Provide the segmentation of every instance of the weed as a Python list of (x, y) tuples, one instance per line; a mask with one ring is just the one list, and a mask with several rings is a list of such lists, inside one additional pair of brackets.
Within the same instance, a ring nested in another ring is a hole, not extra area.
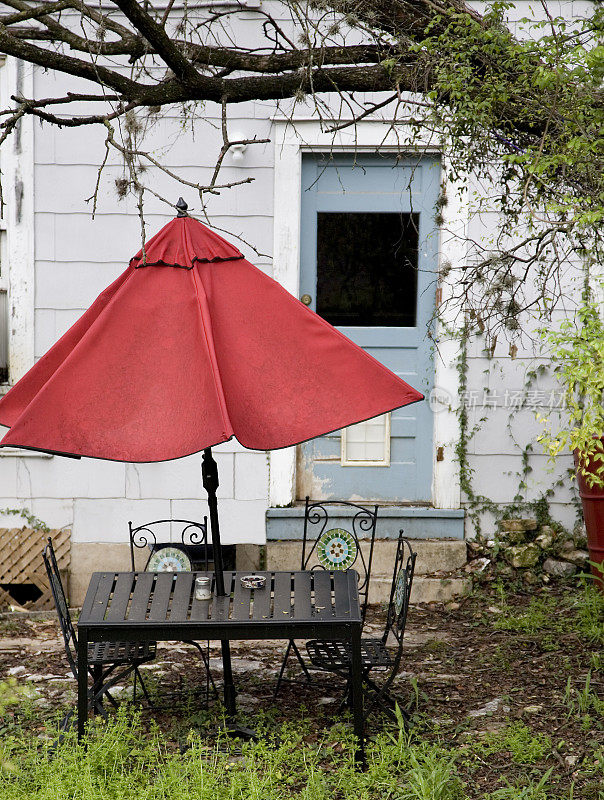
[[(577, 689), (573, 688), (572, 683), (572, 677), (568, 677), (563, 699), (568, 711), (568, 716), (578, 716), (583, 717), (583, 723), (582, 727), (586, 730), (590, 730), (592, 726), (604, 729), (604, 700), (601, 699), (592, 687), (592, 672), (590, 669), (586, 676), (584, 684), (581, 688)], [(592, 715), (596, 718), (592, 720)]]
[(484, 739), (475, 745), (474, 750), (481, 756), (507, 751), (511, 753), (512, 761), (517, 764), (530, 765), (540, 762), (551, 752), (552, 746), (551, 739), (547, 735), (539, 733), (535, 734), (522, 722), (514, 722), (500, 731), (487, 733)]
[(548, 788), (548, 782), (552, 771), (551, 767), (540, 779), (537, 783), (530, 779), (519, 782), (514, 785), (506, 781), (506, 785), (485, 796), (484, 800), (548, 800), (547, 792)]
[(418, 749), (411, 751), (409, 757), (410, 768), (405, 776), (404, 786), (399, 796), (402, 800), (462, 800), (465, 796), (462, 783), (456, 773), (454, 757), (432, 746)]
[(551, 634), (561, 632), (564, 628), (564, 621), (556, 616), (557, 604), (555, 598), (549, 597), (533, 598), (528, 607), (518, 612), (508, 605), (505, 598), (501, 606), (503, 612), (499, 618), (495, 620), (493, 624), (496, 629), (511, 631), (528, 634), (532, 634), (548, 632), (550, 636), (548, 640), (550, 648), (551, 646)]
[(604, 593), (600, 592), (593, 584), (585, 581), (580, 592), (573, 598), (572, 605), (574, 607), (576, 632), (583, 638), (593, 644), (604, 645)]

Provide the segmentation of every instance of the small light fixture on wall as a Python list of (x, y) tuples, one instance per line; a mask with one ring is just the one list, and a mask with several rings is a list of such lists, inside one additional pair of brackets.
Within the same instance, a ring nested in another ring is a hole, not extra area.
[[(233, 144), (230, 148), (230, 152), (232, 160), (236, 162), (240, 162), (243, 161), (245, 151), (247, 150), (247, 144)], [(231, 140), (235, 142), (243, 140), (247, 138), (243, 133), (237, 132), (232, 135)]]

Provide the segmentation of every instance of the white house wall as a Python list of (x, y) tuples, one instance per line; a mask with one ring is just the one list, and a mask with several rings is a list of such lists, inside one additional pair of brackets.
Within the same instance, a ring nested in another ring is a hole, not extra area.
[[(87, 308), (101, 290), (119, 274), (140, 246), (139, 222), (133, 200), (118, 201), (113, 180), (123, 174), (113, 158), (103, 175), (95, 220), (91, 220), (91, 203), (84, 202), (94, 191), (98, 167), (104, 156), (103, 129), (63, 129), (34, 125), (33, 179), (34, 221), (30, 232), (35, 246), (35, 358), (39, 358)], [(198, 519), (208, 512), (201, 487), (199, 455), (161, 464), (132, 465), (98, 461), (12, 455), (0, 457), (0, 503), (3, 508), (26, 508), (53, 527), (72, 526), (74, 542), (126, 542), (127, 521), (139, 522), (169, 516)], [(255, 181), (209, 198), (207, 210), (215, 224), (253, 244), (260, 256), (243, 242), (236, 242), (250, 260), (271, 276), (273, 272), (274, 108), (271, 104), (247, 103), (229, 109), (229, 131), (273, 140), (268, 144), (249, 145), (240, 163), (228, 156), (220, 176), (225, 182), (249, 176)], [(234, 441), (215, 447), (221, 482), (219, 490), (223, 542), (265, 542), (265, 511), (269, 504), (269, 461), (265, 453), (246, 451)], [(521, 470), (522, 455), (507, 429), (508, 409), (498, 406), (487, 422), (480, 422), (481, 408), (471, 410), (471, 424), (481, 428), (469, 443), (469, 464), (474, 473), (474, 491), (502, 504), (512, 502), (518, 481), (506, 473)], [(164, 164), (191, 180), (208, 181), (221, 145), (218, 106), (208, 103), (204, 110), (206, 121), (195, 124), (195, 136), (188, 129), (182, 132), (179, 116), (160, 122), (145, 141), (145, 148), (162, 147)], [(484, 389), (523, 388), (522, 371), (534, 365), (534, 353), (527, 344), (513, 360), (501, 342), (493, 359), (485, 358), (478, 340), (470, 345), (468, 391), (482, 394)], [(81, 90), (88, 83), (34, 71), (34, 97)], [(462, 503), (451, 453), (455, 442), (447, 440), (449, 462), (442, 468), (442, 484), (458, 488), (435, 497), (439, 505), (453, 507)], [(532, 455), (529, 497), (535, 498), (554, 481), (543, 455)], [(154, 188), (174, 202), (182, 193), (196, 214), (200, 204), (186, 187), (179, 187), (162, 175), (153, 175)], [(526, 409), (515, 415), (510, 426), (522, 445), (536, 431), (533, 411)], [(149, 237), (172, 217), (158, 200), (150, 199), (146, 206)], [(554, 516), (571, 525), (574, 515), (567, 491), (557, 493), (553, 503)], [(453, 352), (445, 345), (443, 371), (451, 381)], [(240, 23), (246, 30), (236, 37), (240, 42), (251, 27), (250, 17)], [(310, 117), (313, 108), (300, 105), (295, 114)], [(0, 525), (15, 525), (15, 517), (0, 515)], [(487, 221), (487, 234), (497, 222), (495, 216)], [(263, 8), (274, 10), (276, 3), (264, 2)], [(568, 459), (562, 461), (558, 473), (569, 465)], [(529, 4), (520, 4), (523, 17)]]

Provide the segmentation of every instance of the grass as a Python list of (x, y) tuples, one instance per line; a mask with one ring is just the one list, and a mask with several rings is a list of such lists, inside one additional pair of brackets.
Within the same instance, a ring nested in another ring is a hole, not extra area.
[[(555, 649), (555, 640), (551, 638), (572, 631), (589, 644), (604, 646), (604, 594), (597, 589), (587, 576), (582, 582), (579, 591), (571, 593), (561, 605), (555, 596), (534, 597), (527, 606), (518, 610), (513, 606), (502, 584), (497, 587), (500, 614), (493, 623), (493, 627), (498, 630), (534, 635), (539, 633), (544, 635), (545, 643), (544, 649)], [(553, 643), (553, 647), (548, 646), (548, 641)]]
[(582, 591), (573, 598), (570, 603), (571, 611), (574, 611), (574, 623), (577, 633), (590, 644), (604, 647), (604, 592), (599, 591), (591, 582), (586, 582)]
[(0, 772), (0, 797), (4, 800), (62, 800), (66, 798), (93, 800), (165, 800), (184, 797), (199, 800), (231, 800), (235, 798), (254, 800), (283, 800), (294, 797), (306, 800), (376, 798), (407, 800), (464, 800), (463, 785), (456, 773), (454, 758), (440, 747), (416, 740), (399, 727), (381, 734), (368, 747), (368, 771), (362, 772), (355, 767), (355, 747), (348, 725), (333, 725), (317, 742), (306, 744), (304, 738), (307, 732), (303, 723), (281, 725), (274, 735), (268, 734), (257, 742), (240, 744), (221, 735), (211, 742), (196, 733), (189, 733), (186, 751), (171, 748), (159, 729), (144, 730), (138, 714), (124, 706), (107, 722), (98, 721), (91, 727), (85, 749), (70, 735), (57, 747), (50, 741), (40, 743), (23, 733), (5, 739), (0, 750), (2, 762), (12, 766)]
[(493, 623), (495, 630), (510, 631), (532, 635), (541, 631), (560, 632), (565, 628), (565, 621), (556, 617), (556, 600), (552, 597), (537, 597), (530, 601), (529, 606), (519, 611), (515, 611), (508, 603), (507, 599), (504, 594), (500, 599), (501, 615)]
[(517, 764), (524, 765), (531, 765), (539, 763), (546, 758), (551, 751), (552, 745), (550, 737), (542, 733), (533, 734), (524, 722), (518, 721), (507, 726), (500, 731), (487, 733), (482, 742), (475, 745), (474, 753), (482, 757), (497, 753), (509, 753), (512, 761)]
[[(468, 660), (458, 662), (465, 646), (457, 647), (454, 636), (445, 647), (435, 635), (418, 654), (413, 676), (406, 678), (407, 698), (415, 713), (415, 728), (407, 733), (399, 713), (398, 724), (373, 724), (367, 751), (368, 770), (360, 773), (355, 764), (355, 743), (348, 717), (316, 717), (316, 710), (297, 704), (289, 719), (278, 706), (253, 710), (253, 724), (261, 735), (257, 742), (242, 743), (215, 732), (219, 719), (214, 706), (203, 712), (193, 700), (158, 726), (153, 713), (142, 715), (126, 704), (106, 722), (97, 719), (90, 725), (86, 749), (70, 734), (57, 746), (57, 717), (40, 722), (40, 706), (31, 686), (9, 678), (0, 687), (0, 800), (273, 800), (604, 800), (604, 704), (599, 693), (602, 685), (604, 600), (589, 584), (557, 594), (510, 595), (500, 586), (497, 601), (501, 614), (486, 616), (485, 607), (493, 606), (493, 597), (475, 603), (472, 612), (461, 618), (458, 633), (472, 630)], [(513, 712), (499, 711), (492, 719), (474, 720), (455, 711), (456, 677), (440, 688), (420, 676), (446, 668), (454, 673), (465, 672), (467, 685), (476, 695), (465, 708), (475, 708), (497, 694)], [(544, 637), (552, 643), (552, 653), (542, 651)], [(537, 704), (542, 711), (525, 714), (528, 706)]]

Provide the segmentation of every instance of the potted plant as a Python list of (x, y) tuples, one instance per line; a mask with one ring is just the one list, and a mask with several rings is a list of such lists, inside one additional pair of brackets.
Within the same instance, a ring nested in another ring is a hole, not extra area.
[(549, 417), (540, 417), (546, 428), (540, 440), (552, 459), (565, 450), (574, 453), (576, 474), (582, 503), (592, 570), (600, 587), (604, 591), (604, 488), (604, 321), (601, 315), (601, 303), (597, 303), (587, 281), (581, 303), (574, 316), (565, 319), (556, 330), (542, 331), (542, 337), (546, 344), (559, 381), (563, 389), (565, 422), (554, 432)]

